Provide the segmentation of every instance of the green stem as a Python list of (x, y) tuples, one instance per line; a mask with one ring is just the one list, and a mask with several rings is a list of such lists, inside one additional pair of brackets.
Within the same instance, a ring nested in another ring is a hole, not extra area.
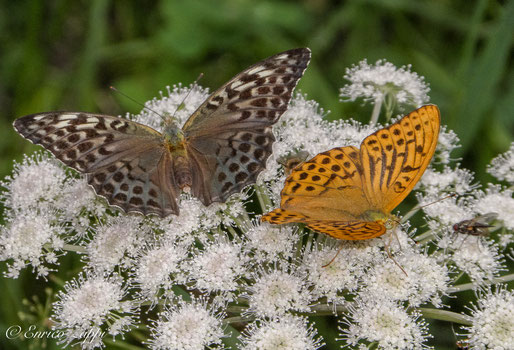
[(233, 227), (229, 226), (227, 226), (226, 229), (231, 233), (233, 238), (237, 243), (241, 243), (242, 241), (237, 232)]
[(384, 101), (385, 113), (386, 121), (389, 122), (393, 115), (394, 109), (396, 103), (396, 99), (395, 94), (390, 93), (386, 93), (385, 96)]
[(228, 306), (226, 309), (227, 312), (234, 313), (241, 313), (249, 309), (248, 308), (247, 306), (243, 306), (231, 305), (233, 306)]
[(423, 245), (434, 240), (436, 237), (433, 232), (434, 231), (430, 230), (426, 232), (415, 237), (414, 238), (417, 244)]
[[(477, 285), (472, 283), (465, 283), (467, 284), (463, 284), (452, 287), (448, 289), (448, 293), (455, 293), (473, 289), (477, 287)], [(505, 283), (507, 282), (514, 281), (514, 274), (510, 274), (508, 275), (502, 276), (485, 282), (487, 286), (488, 285), (492, 285), (500, 283)]]
[(430, 308), (417, 308), (425, 318), (435, 319), (445, 321), (462, 324), (468, 326), (473, 325), (464, 315), (457, 313), (445, 310), (436, 309)]
[(256, 317), (252, 316), (247, 317), (239, 316), (235, 316), (233, 317), (229, 317), (224, 319), (223, 322), (224, 324), (241, 323), (251, 322), (251, 321), (255, 320)]
[(87, 251), (84, 247), (75, 245), (68, 244), (64, 244), (63, 247), (63, 249), (67, 251), (71, 251), (79, 253), (86, 253)]
[(419, 206), (415, 206), (404, 215), (401, 220), (401, 223), (405, 223), (408, 220), (419, 211), (420, 207)]
[(374, 106), (372, 113), (372, 115), (370, 121), (370, 125), (374, 125), (377, 123), (382, 105), (383, 99), (383, 95), (380, 95), (375, 99)]
[(138, 346), (129, 343), (122, 340), (118, 339), (115, 341), (106, 337), (104, 339), (105, 344), (110, 346), (108, 347), (111, 348), (116, 348), (130, 350), (142, 350), (146, 348)]
[(331, 316), (334, 315), (334, 309), (337, 315), (338, 314), (349, 312), (348, 307), (339, 305), (338, 304), (335, 308), (333, 305), (326, 304), (322, 304), (311, 307), (312, 312), (308, 314), (318, 316), (323, 316), (327, 315)]
[(255, 184), (257, 185), (253, 186), (255, 187), (255, 191), (261, 208), (263, 214), (266, 211), (273, 206), (270, 199), (265, 193), (263, 189), (263, 186)]

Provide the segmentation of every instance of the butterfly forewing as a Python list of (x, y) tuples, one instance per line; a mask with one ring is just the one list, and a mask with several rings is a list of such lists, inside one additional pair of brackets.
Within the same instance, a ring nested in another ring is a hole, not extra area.
[(390, 212), (407, 196), (423, 174), (433, 156), (437, 143), (440, 124), (440, 116), (438, 108), (433, 105), (427, 105), (416, 110), (390, 126), (380, 130), (365, 138), (361, 145), (361, 155), (364, 177), (363, 181), (365, 193), (373, 209), (379, 209), (386, 213)]
[(194, 176), (193, 192), (207, 205), (214, 201), (222, 201), (248, 184), (255, 182), (256, 177), (265, 167), (266, 161), (272, 152), (271, 145), (275, 141), (270, 128), (286, 110), (294, 88), (308, 65), (310, 58), (310, 49), (303, 48), (286, 51), (259, 62), (239, 74), (212, 94), (198, 109), (185, 124), (183, 128), (188, 153), (193, 158), (192, 165), (194, 174), (210, 174), (209, 178)]
[(84, 113), (64, 112), (51, 112), (26, 116), (16, 120), (13, 125), (20, 134), (34, 143), (42, 145), (65, 164), (87, 175), (88, 181), (98, 194), (106, 198), (111, 205), (115, 205), (127, 211), (136, 211), (144, 214), (153, 213), (163, 216), (179, 211), (174, 200), (176, 188), (172, 181), (169, 153), (163, 146), (161, 134), (146, 126), (124, 119), (110, 116)]

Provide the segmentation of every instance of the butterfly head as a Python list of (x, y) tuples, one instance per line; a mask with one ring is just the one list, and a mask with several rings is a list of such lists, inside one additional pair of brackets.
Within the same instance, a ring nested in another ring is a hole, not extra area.
[(163, 133), (163, 135), (165, 139), (172, 147), (173, 148), (184, 148), (178, 146), (181, 145), (185, 142), (185, 138), (183, 133), (179, 127), (172, 120), (168, 120), (170, 121), (165, 122)]
[(295, 168), (301, 164), (309, 157), (309, 153), (305, 151), (297, 151), (297, 152), (287, 155), (278, 158), (277, 162), (282, 165), (284, 166), (284, 170), (286, 175), (289, 175), (293, 170)]
[(383, 211), (377, 210), (367, 210), (362, 217), (365, 221), (366, 220), (378, 222), (385, 226), (387, 230), (392, 230), (396, 228), (400, 223), (400, 219), (395, 216), (391, 214), (385, 213)]

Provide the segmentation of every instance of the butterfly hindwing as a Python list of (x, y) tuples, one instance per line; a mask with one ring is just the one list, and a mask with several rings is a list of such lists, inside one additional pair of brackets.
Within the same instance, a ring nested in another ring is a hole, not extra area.
[(314, 219), (334, 219), (339, 218), (354, 219), (364, 211), (369, 205), (363, 192), (361, 176), (362, 168), (359, 161), (359, 150), (354, 147), (349, 146), (330, 150), (319, 154), (294, 169), (286, 180), (281, 195), (281, 208), (300, 212)]
[(16, 120), (13, 125), (20, 134), (34, 143), (42, 145), (65, 164), (87, 175), (88, 181), (98, 194), (106, 198), (111, 205), (115, 205), (127, 211), (136, 211), (144, 214), (155, 213), (162, 216), (179, 211), (175, 202), (176, 186), (173, 182), (169, 153), (163, 146), (160, 133), (144, 125), (121, 118), (110, 116), (85, 113), (65, 112), (51, 112), (25, 116)]
[(326, 220), (306, 220), (306, 225), (313, 230), (319, 232), (324, 233), (336, 239), (351, 240), (362, 240), (371, 239), (383, 235), (386, 231), (386, 227), (381, 222), (371, 221), (348, 221)]
[(271, 146), (275, 139), (270, 128), (286, 110), (294, 88), (305, 70), (310, 59), (310, 49), (302, 48), (287, 51), (268, 58), (246, 69), (216, 91), (197, 109), (183, 127), (187, 150), (192, 159), (193, 172), (200, 175), (195, 177), (200, 187), (193, 185), (193, 190), (206, 206), (214, 201), (224, 201), (229, 195), (254, 182), (257, 176), (265, 167), (266, 160), (271, 154)]
[(287, 210), (280, 208), (278, 208), (266, 214), (261, 217), (261, 221), (266, 221), (272, 224), (282, 224), (293, 223), (304, 222), (310, 218), (299, 213)]
[(152, 213), (164, 217), (170, 214), (178, 214), (179, 209), (176, 200), (179, 190), (174, 181), (172, 170), (172, 160), (168, 151), (161, 147), (142, 147), (136, 144), (130, 148), (132, 142), (126, 141), (122, 146), (132, 150), (132, 152), (120, 152), (116, 158), (107, 166), (96, 169), (88, 175), (88, 183), (94, 187), (96, 193), (106, 198), (110, 204), (120, 207), (126, 212), (139, 212), (145, 215)]
[(239, 191), (248, 184), (254, 183), (260, 171), (265, 168), (266, 160), (272, 150), (272, 145), (274, 138), (270, 127), (238, 131), (230, 130), (219, 135), (217, 139), (206, 139), (196, 142), (195, 147), (189, 146), (189, 154), (194, 171), (193, 186), (193, 194), (200, 199), (207, 205), (214, 201), (223, 202), (233, 193)]
[(375, 238), (385, 233), (386, 229), (384, 225), (380, 222), (368, 221), (353, 221), (331, 220), (316, 220), (300, 213), (280, 208), (278, 208), (260, 217), (262, 221), (266, 221), (272, 224), (304, 223), (312, 230), (326, 234), (337, 239), (354, 240), (359, 240)]
[(417, 109), (390, 126), (379, 130), (364, 139), (361, 145), (361, 163), (363, 167), (365, 192), (372, 209), (379, 209), (386, 213), (391, 212), (411, 191), (426, 169), (435, 151), (437, 143), (440, 124), (440, 114), (438, 108), (434, 105), (428, 105)]

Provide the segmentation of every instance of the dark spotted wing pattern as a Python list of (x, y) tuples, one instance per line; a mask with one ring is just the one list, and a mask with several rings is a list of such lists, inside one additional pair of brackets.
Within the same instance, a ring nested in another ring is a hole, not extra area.
[(310, 49), (300, 48), (277, 54), (250, 67), (236, 76), (210, 96), (198, 109), (185, 124), (183, 128), (188, 152), (191, 156), (194, 176), (193, 194), (202, 200), (206, 205), (214, 201), (225, 201), (229, 195), (239, 191), (247, 185), (255, 182), (257, 176), (265, 167), (266, 161), (272, 151), (271, 147), (275, 139), (270, 128), (286, 110), (294, 88), (306, 69), (310, 59)]
[(397, 122), (386, 128), (381, 129), (366, 138), (361, 145), (361, 162), (366, 168), (363, 181), (366, 194), (372, 208), (377, 208), (389, 213), (409, 194), (421, 177), (431, 160), (436, 148), (440, 126), (440, 116), (439, 109), (434, 105), (426, 105), (412, 112)]
[(152, 213), (164, 216), (179, 211), (175, 200), (178, 190), (173, 181), (170, 153), (163, 147), (161, 134), (146, 126), (120, 118), (103, 115), (67, 112), (50, 112), (30, 115), (17, 119), (14, 123), (15, 129), (23, 136), (36, 144), (40, 144), (51, 152), (65, 164), (87, 175), (88, 181), (98, 195), (105, 197), (111, 205), (119, 207), (128, 212)]
[(332, 220), (317, 220), (300, 213), (278, 208), (262, 217), (263, 221), (267, 221), (273, 224), (300, 223), (304, 223), (310, 228), (315, 231), (323, 233), (337, 239), (352, 240), (361, 240), (374, 238), (382, 235), (387, 231), (383, 223), (376, 221), (354, 221)]
[(166, 120), (166, 136), (144, 125), (116, 117), (86, 113), (60, 112), (41, 113), (22, 117), (14, 122), (14, 127), (22, 136), (46, 148), (67, 165), (87, 174), (88, 180), (98, 194), (104, 196), (110, 204), (117, 206), (128, 212), (152, 213), (162, 216), (179, 213), (177, 197), (181, 190), (191, 187), (192, 193), (206, 205), (216, 201), (223, 202), (231, 194), (254, 182), (259, 172), (263, 170), (274, 140), (271, 127), (286, 109), (297, 81), (302, 75), (310, 59), (310, 49), (294, 49), (268, 58), (243, 71), (211, 95), (186, 122), (182, 132), (175, 127), (171, 120)]

